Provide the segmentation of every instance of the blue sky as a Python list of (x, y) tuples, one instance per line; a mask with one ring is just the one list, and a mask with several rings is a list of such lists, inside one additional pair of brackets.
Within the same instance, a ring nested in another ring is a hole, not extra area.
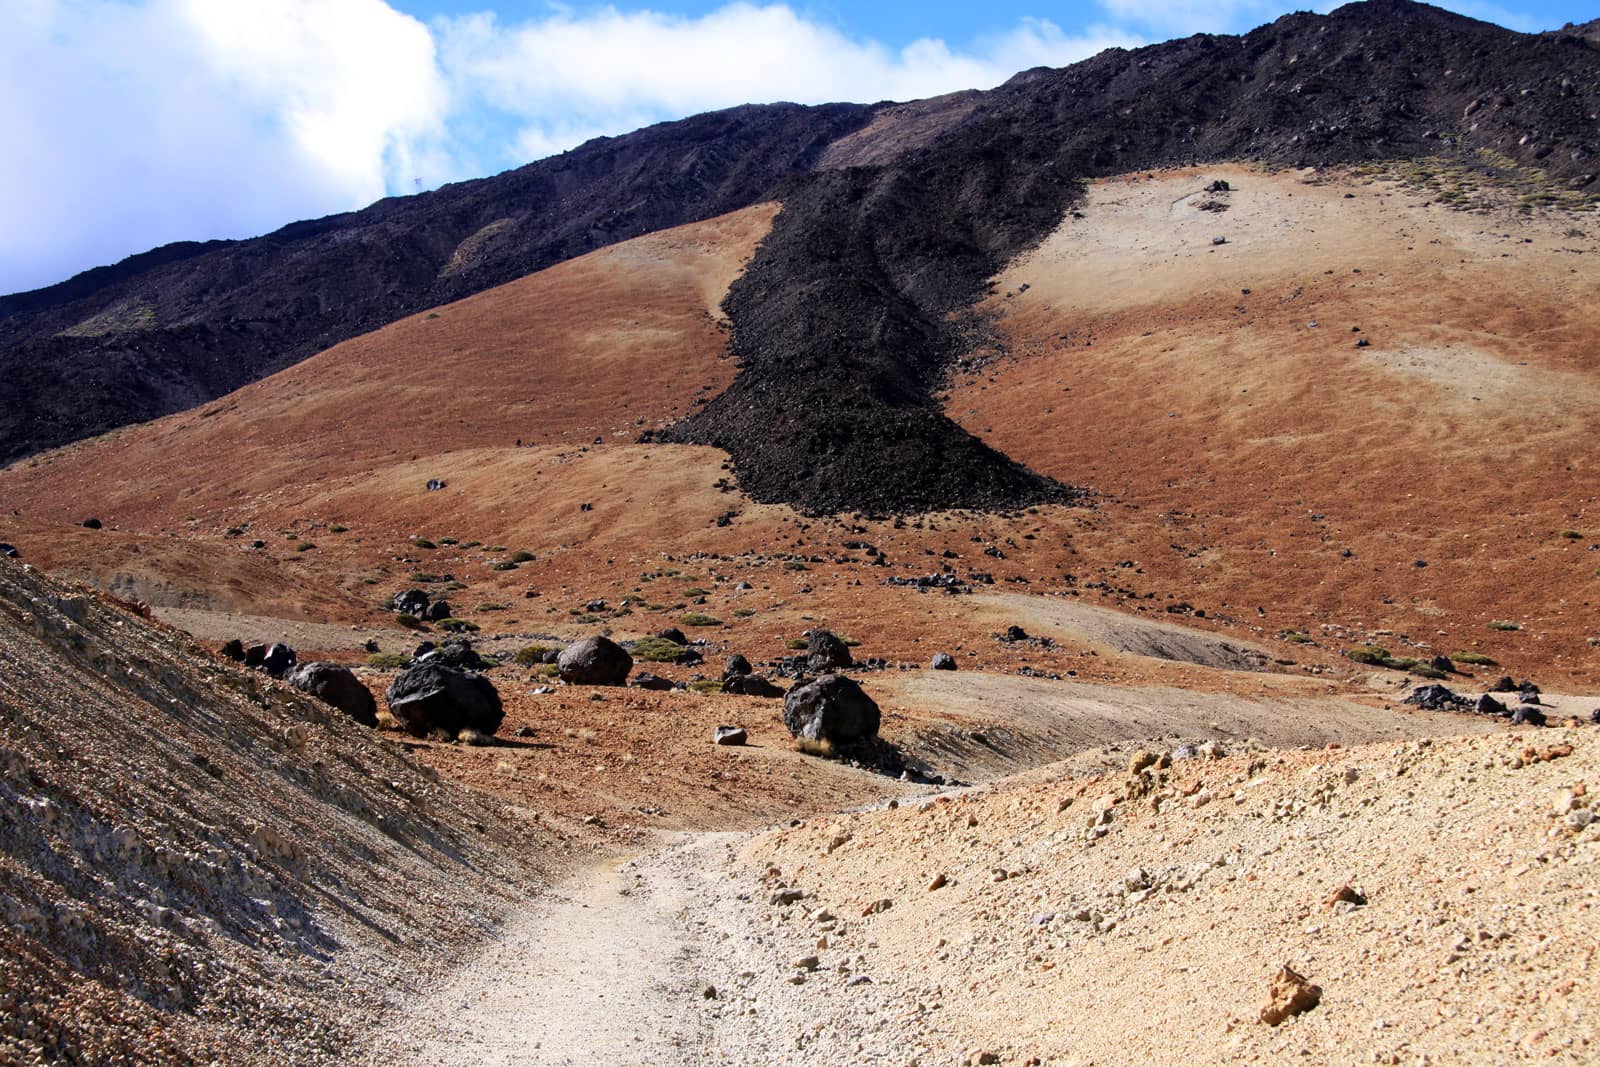
[[(357, 208), (381, 197), (497, 172), (604, 134), (743, 102), (907, 99), (993, 84), (1030, 65), (1064, 65), (1112, 46), (1132, 46), (1195, 32), (1240, 32), (1296, 9), (1329, 10), (1332, 0), (1103, 0), (1043, 4), (1017, 0), (951, 3), (668, 0), (599, 4), (493, 0), (0, 0), (0, 159), (0, 293), (34, 288), (168, 241), (258, 235), (292, 220)], [(1451, 0), (1442, 6), (1526, 32), (1586, 20), (1600, 11), (1569, 0)]]

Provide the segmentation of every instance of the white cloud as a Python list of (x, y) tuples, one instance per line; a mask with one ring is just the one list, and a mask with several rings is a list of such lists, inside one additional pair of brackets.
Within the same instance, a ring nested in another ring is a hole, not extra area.
[(0, 97), (7, 105), (0, 131), (0, 228), (0, 293), (35, 287), (168, 241), (255, 234), (299, 218), (355, 208), (383, 194), (388, 180), (425, 160), (442, 128), (447, 96), (427, 27), (375, 0), (257, 0), (249, 4), (178, 0), (13, 0), (0, 15)]
[(801, 103), (914, 99), (960, 89), (992, 87), (1024, 67), (1067, 64), (1111, 46), (1138, 43), (1129, 35), (1102, 28), (1071, 36), (1049, 21), (1027, 18), (1009, 32), (981, 40), (962, 52), (937, 39), (921, 39), (895, 51), (876, 42), (853, 39), (782, 4), (758, 6), (740, 1), (694, 18), (643, 11), (624, 12), (612, 7), (578, 17), (563, 11), (532, 21), (507, 25), (490, 13), (438, 21), (441, 59), (458, 92), (512, 117), (520, 124), (519, 146), (546, 150), (568, 147), (597, 132), (618, 133), (642, 122), (750, 102), (788, 101)]

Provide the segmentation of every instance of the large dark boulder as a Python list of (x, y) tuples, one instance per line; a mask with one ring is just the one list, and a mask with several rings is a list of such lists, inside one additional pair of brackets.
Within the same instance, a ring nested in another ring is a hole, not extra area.
[(281, 643), (274, 643), (266, 651), (261, 663), (261, 669), (271, 676), (277, 678), (283, 678), (295, 666), (297, 659), (295, 651), (288, 646)]
[(411, 615), (421, 619), (427, 611), (431, 599), (428, 593), (420, 589), (409, 589), (395, 595), (392, 602), (393, 610), (398, 613)]
[(689, 639), (680, 628), (672, 627), (668, 627), (659, 632), (656, 636), (660, 638), (681, 646), (685, 646), (689, 644)]
[(245, 662), (245, 647), (240, 639), (234, 638), (224, 643), (220, 650), (221, 655), (236, 662)]
[(853, 660), (848, 647), (844, 641), (828, 630), (819, 628), (809, 631), (807, 646), (807, 667), (811, 674), (822, 674), (853, 665)]
[(452, 607), (447, 600), (441, 599), (434, 602), (427, 607), (425, 612), (421, 617), (430, 622), (437, 622), (452, 617)]
[(933, 670), (944, 671), (953, 671), (957, 670), (957, 664), (954, 658), (947, 653), (940, 652), (935, 655), (932, 660), (931, 667)]
[(337, 663), (317, 661), (300, 665), (290, 672), (287, 678), (289, 684), (344, 712), (357, 722), (368, 727), (377, 725), (376, 700), (351, 670)]
[(725, 680), (734, 676), (750, 675), (753, 669), (748, 659), (741, 654), (736, 653), (729, 656), (726, 662), (724, 673)]
[(605, 686), (623, 686), (633, 665), (632, 656), (619, 645), (603, 636), (596, 636), (576, 642), (562, 651), (557, 662), (558, 671), (562, 680), (570, 684)]
[(785, 700), (783, 717), (785, 725), (794, 737), (845, 745), (876, 737), (881, 719), (879, 708), (854, 680), (841, 675), (829, 674), (791, 690)]
[(466, 728), (492, 735), (502, 722), (503, 714), (501, 699), (493, 684), (483, 675), (433, 660), (414, 664), (399, 675), (386, 692), (386, 701), (391, 712), (404, 729), (416, 736), (425, 736), (440, 729), (453, 737)]

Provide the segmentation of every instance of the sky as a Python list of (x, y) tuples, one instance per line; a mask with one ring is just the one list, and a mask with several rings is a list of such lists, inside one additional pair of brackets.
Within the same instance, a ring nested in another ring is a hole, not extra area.
[[(285, 224), (512, 168), (604, 135), (739, 103), (902, 100), (998, 84), (1021, 68), (1067, 65), (1112, 46), (1130, 47), (1198, 32), (1241, 32), (1295, 9), (1331, 10), (1333, 0), (1052, 0), (801, 2), (678, 0), (593, 4), (532, 0), (0, 0), (0, 218), (0, 293), (27, 291), (170, 241), (254, 236)], [(1594, 0), (1446, 0), (1441, 6), (1527, 32), (1595, 17)]]

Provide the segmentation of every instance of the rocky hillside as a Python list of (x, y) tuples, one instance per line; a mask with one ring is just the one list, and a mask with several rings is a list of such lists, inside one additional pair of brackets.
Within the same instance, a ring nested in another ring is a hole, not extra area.
[(262, 676), (213, 659), (187, 636), (43, 576), (19, 562), (0, 561), (0, 907), (0, 1064), (217, 1063), (303, 1064), (328, 1062), (379, 1009), (414, 994), (454, 950), (481, 936), (497, 914), (536, 882), (529, 831), (496, 806), (441, 780), (336, 711)]
[(192, 404), (350, 335), (617, 238), (774, 197), (785, 205), (763, 250), (726, 300), (742, 372), (732, 387), (666, 437), (727, 449), (748, 494), (813, 510), (888, 510), (1013, 505), (1074, 495), (972, 437), (939, 411), (931, 395), (949, 362), (988, 339), (983, 322), (965, 314), (1003, 262), (1048, 234), (1079, 196), (1081, 179), (1167, 164), (1243, 159), (1298, 165), (1431, 156), (1535, 174), (1552, 198), (1587, 195), (1597, 170), (1592, 117), (1600, 107), (1600, 47), (1578, 32), (1526, 36), (1404, 0), (1369, 0), (1324, 16), (1290, 15), (1242, 37), (1199, 36), (1135, 51), (1113, 50), (1067, 69), (1027, 71), (993, 92), (960, 94), (911, 106), (742, 108), (604, 141), (503, 176), (288, 229), (251, 243), (193, 249), (175, 262), (128, 265), (6, 302), (0, 365), (16, 383), (0, 413), (1, 456), (16, 457), (111, 426)]

